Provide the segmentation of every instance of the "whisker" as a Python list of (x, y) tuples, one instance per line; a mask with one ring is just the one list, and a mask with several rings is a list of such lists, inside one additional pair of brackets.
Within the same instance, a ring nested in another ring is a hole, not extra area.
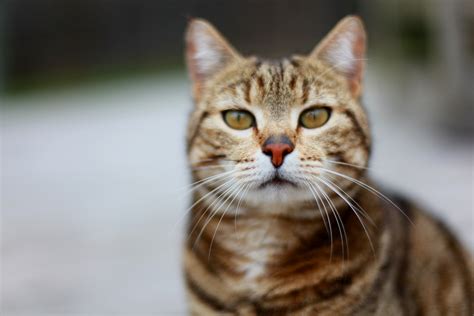
[(223, 158), (209, 158), (205, 159), (188, 162), (192, 165), (195, 165), (203, 163), (211, 162), (222, 161), (230, 161)]
[(215, 165), (206, 165), (202, 166), (190, 167), (191, 170), (194, 171), (208, 170), (220, 168), (224, 168), (230, 166), (232, 167), (236, 165), (234, 164), (217, 164)]
[(372, 170), (372, 169), (366, 166), (363, 166), (349, 163), (345, 162), (336, 161), (327, 159), (323, 159), (323, 161), (328, 162), (332, 164), (335, 164), (347, 166), (356, 168), (368, 170)]
[(237, 218), (238, 214), (240, 211), (240, 206), (242, 199), (247, 193), (251, 186), (251, 183), (250, 183), (248, 184), (247, 184), (242, 193), (242, 194), (239, 199), (238, 202), (235, 213), (234, 214), (234, 231), (236, 234), (237, 230)]
[[(230, 179), (229, 179), (212, 190), (208, 192), (203, 196), (195, 202), (188, 208), (186, 209), (184, 213), (179, 219), (173, 226), (173, 229), (175, 229), (177, 224), (182, 221), (191, 210), (199, 203), (203, 200), (210, 195), (214, 193), (218, 190), (223, 186), (230, 183), (233, 179), (229, 176)], [(218, 180), (215, 181), (224, 180), (226, 179), (224, 179), (220, 179)]]
[[(211, 253), (211, 251), (214, 239), (216, 235), (220, 224), (222, 220), (229, 208), (237, 197), (240, 192), (243, 188), (245, 184), (239, 184), (228, 197), (233, 196), (232, 200), (228, 203), (218, 222), (212, 238), (211, 241), (209, 248), (208, 257), (208, 261), (209, 261)], [(223, 205), (225, 205), (226, 202), (228, 198), (224, 201)]]
[[(376, 225), (372, 219), (359, 203), (356, 201), (347, 193), (339, 186), (335, 183), (335, 181), (331, 181), (331, 180), (325, 177), (324, 177), (327, 181), (333, 185), (342, 193), (354, 204), (356, 204), (354, 206), (360, 213), (362, 215), (374, 226), (376, 226)], [(334, 180), (334, 179), (335, 178), (330, 175), (326, 175), (332, 178)]]
[[(191, 205), (186, 211), (186, 212), (193, 208), (195, 206), (200, 202), (213, 193), (217, 190), (221, 188), (225, 183), (229, 183), (228, 182), (227, 180), (226, 182), (221, 184), (215, 188), (208, 192), (203, 196)], [(225, 177), (221, 179), (214, 179), (216, 183), (218, 181), (223, 181), (227, 179), (231, 179), (232, 181), (232, 174), (230, 174)]]
[(402, 213), (407, 220), (413, 225), (415, 225), (414, 224), (407, 214), (398, 206), (390, 199), (379, 191), (367, 184), (359, 180), (353, 178), (344, 174), (331, 170), (324, 168), (320, 168), (325, 171), (344, 178), (357, 184), (364, 188), (368, 191), (389, 203)]
[(334, 204), (329, 197), (319, 185), (317, 182), (314, 182), (314, 186), (315, 185), (326, 200), (335, 218), (338, 228), (341, 239), (341, 245), (343, 261), (342, 265), (343, 265), (344, 268), (344, 262), (345, 254), (344, 243), (346, 250), (347, 254), (347, 258), (349, 258), (349, 244), (347, 234), (342, 219), (337, 211), (337, 209)]
[[(213, 211), (211, 208), (215, 203), (220, 202), (221, 197), (225, 195), (235, 184), (235, 183), (236, 182), (232, 183), (232, 180), (230, 180), (228, 185), (223, 192), (220, 193), (215, 199), (215, 200), (210, 203), (205, 209), (200, 216), (198, 220), (193, 226), (192, 230), (188, 233), (188, 235), (186, 239), (187, 240), (191, 237), (201, 221), (206, 214), (208, 214), (207, 218), (206, 221), (211, 217), (211, 219), (213, 215)], [(208, 222), (206, 222), (200, 233), (198, 237), (199, 237), (194, 240), (193, 247), (195, 246), (198, 239), (199, 239), (201, 234)], [(210, 214), (207, 213), (210, 209)]]
[[(333, 237), (331, 224), (329, 214), (327, 210), (325, 205), (322, 200), (319, 196), (315, 191), (310, 182), (306, 180), (305, 182), (314, 198), (317, 204), (318, 209), (321, 214), (322, 219), (327, 232), (330, 237), (330, 262), (332, 261), (333, 251)], [(321, 202), (324, 207), (324, 211), (327, 217), (328, 223), (326, 223), (326, 220), (319, 202), (320, 200)]]
[(318, 194), (316, 193), (311, 185), (308, 181), (304, 179), (305, 184), (308, 188), (314, 198), (317, 205), (319, 211), (323, 220), (324, 225), (329, 235), (329, 230), (327, 225), (326, 220), (322, 212), (322, 208), (319, 202), (320, 202), (320, 198)]
[(230, 170), (214, 175), (210, 176), (200, 180), (196, 181), (181, 188), (180, 190), (188, 189), (188, 191), (184, 194), (188, 194), (196, 189), (209, 182), (216, 179), (226, 176), (230, 175), (234, 172), (238, 172), (238, 170)]
[(192, 166), (198, 166), (201, 164), (206, 164), (212, 162), (227, 162), (232, 163), (234, 164), (238, 162), (237, 160), (230, 159), (222, 157), (219, 157), (215, 158), (211, 158), (200, 160), (195, 161), (191, 161), (188, 163)]
[[(194, 241), (192, 249), (193, 248), (194, 249), (198, 240), (200, 239), (206, 227), (210, 222), (212, 219), (218, 212), (223, 203), (220, 203), (218, 207), (215, 210), (211, 209), (211, 213), (208, 217), (196, 239)], [(233, 191), (235, 187), (235, 186), (239, 184), (234, 182), (235, 183), (231, 184), (229, 188), (225, 190), (222, 194), (220, 194), (218, 198), (211, 203), (208, 207), (205, 212), (207, 212), (208, 209), (214, 205), (216, 201), (220, 201), (222, 197), (226, 196), (229, 192)], [(229, 197), (229, 195), (226, 200), (223, 202), (225, 203)]]
[(371, 238), (364, 224), (362, 219), (359, 215), (355, 208), (353, 206), (337, 189), (332, 185), (325, 180), (321, 178), (317, 179), (324, 184), (343, 199), (354, 212), (364, 230), (369, 242), (369, 243), (375, 257), (375, 249), (371, 240)]

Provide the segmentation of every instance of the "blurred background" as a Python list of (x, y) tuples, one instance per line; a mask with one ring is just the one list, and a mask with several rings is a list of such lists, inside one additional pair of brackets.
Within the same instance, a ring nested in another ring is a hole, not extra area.
[(0, 315), (185, 315), (185, 306), (180, 271), (180, 251), (184, 221), (182, 217), (190, 199), (182, 189), (188, 182), (184, 146), (185, 121), (192, 106), (189, 85), (183, 62), (183, 34), (188, 19), (195, 16), (209, 19), (243, 53), (271, 57), (308, 53), (339, 19), (348, 14), (360, 14), (366, 23), (369, 39), (364, 101), (371, 117), (375, 142), (371, 174), (383, 185), (409, 196), (447, 222), (469, 248), (474, 251), (473, 215), (474, 2), (469, 0), (352, 0), (348, 1), (298, 0), (285, 1), (161, 0), (0, 0), (1, 197), (1, 268)]

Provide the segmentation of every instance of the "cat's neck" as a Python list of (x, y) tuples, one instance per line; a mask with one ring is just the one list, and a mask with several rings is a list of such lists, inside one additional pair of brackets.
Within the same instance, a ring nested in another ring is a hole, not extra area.
[[(292, 212), (298, 212), (298, 205), (287, 206), (287, 216), (274, 214), (274, 212), (267, 212), (263, 209), (242, 208), (239, 214), (220, 214), (210, 217), (198, 212), (192, 215), (189, 231), (191, 234), (189, 238), (190, 248), (203, 260), (218, 271), (239, 275), (245, 278), (258, 278), (276, 266), (282, 266), (296, 258), (303, 258), (310, 252), (313, 257), (317, 254), (324, 261), (332, 262), (343, 261), (343, 257), (347, 255), (348, 247), (358, 247), (356, 240), (362, 240), (366, 247), (368, 242), (361, 237), (364, 233), (356, 215), (347, 205), (341, 204), (336, 210), (338, 214), (329, 214), (329, 221), (325, 212), (329, 210), (320, 209), (324, 216), (291, 216)], [(304, 215), (308, 205), (304, 204), (299, 210)], [(317, 206), (312, 205), (311, 212), (318, 212)], [(351, 244), (347, 244), (346, 238), (352, 239)], [(364, 204), (361, 200), (354, 196), (359, 203)], [(211, 215), (213, 210), (208, 210)]]

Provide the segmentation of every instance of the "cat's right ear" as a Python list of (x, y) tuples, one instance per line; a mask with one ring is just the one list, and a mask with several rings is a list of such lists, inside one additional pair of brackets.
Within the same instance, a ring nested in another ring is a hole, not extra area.
[(194, 96), (198, 97), (201, 89), (205, 81), (210, 78), (220, 70), (231, 63), (241, 58), (237, 52), (213, 26), (205, 20), (201, 19), (191, 19), (186, 32), (185, 42), (186, 40), (186, 58), (188, 69), (193, 85)]

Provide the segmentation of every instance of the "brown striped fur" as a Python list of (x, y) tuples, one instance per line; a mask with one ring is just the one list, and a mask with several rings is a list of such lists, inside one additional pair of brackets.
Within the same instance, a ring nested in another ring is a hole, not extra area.
[[(245, 58), (239, 55), (209, 23), (198, 19), (191, 21), (187, 33), (187, 60), (192, 81), (195, 104), (188, 126), (187, 153), (195, 186), (183, 256), (190, 314), (197, 315), (472, 315), (472, 268), (470, 258), (448, 229), (412, 203), (401, 198), (392, 197), (393, 203), (360, 183), (375, 187), (365, 173), (370, 156), (371, 140), (367, 116), (360, 102), (364, 62), (365, 34), (361, 21), (355, 17), (347, 17), (323, 40), (309, 56), (296, 56), (278, 61), (267, 61), (252, 57)], [(262, 145), (270, 136), (285, 135), (294, 144), (295, 150), (287, 156), (281, 168), (276, 171), (262, 151)], [(325, 106), (331, 109), (330, 119), (324, 126), (310, 131), (298, 125), (299, 114), (310, 106)], [(255, 127), (242, 131), (233, 130), (223, 121), (222, 112), (231, 109), (243, 109), (252, 113), (257, 121)], [(293, 185), (267, 182), (277, 172)]]

